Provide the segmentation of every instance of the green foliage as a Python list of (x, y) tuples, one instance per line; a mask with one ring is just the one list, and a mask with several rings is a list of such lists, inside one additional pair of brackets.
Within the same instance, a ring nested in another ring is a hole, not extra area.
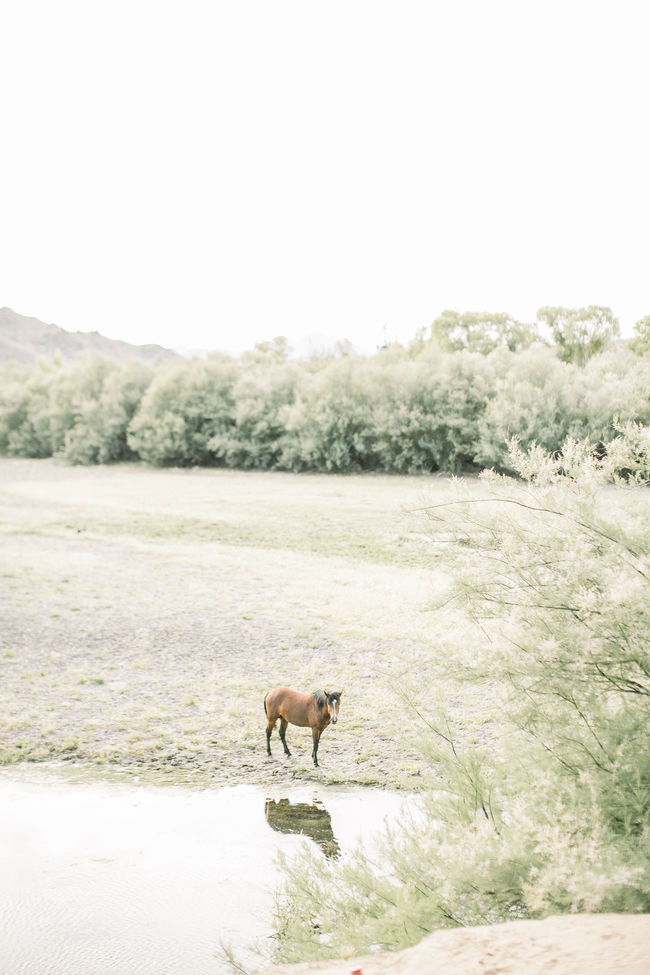
[(31, 371), (23, 369), (15, 370), (6, 370), (0, 393), (0, 450), (9, 456), (46, 457), (51, 455), (52, 449), (48, 411), (49, 403), (48, 378), (42, 367)]
[(650, 352), (650, 314), (636, 322), (634, 329), (635, 335), (629, 342), (629, 348), (637, 355), (641, 356)]
[(364, 362), (349, 356), (332, 361), (311, 375), (309, 381), (303, 383), (295, 402), (285, 413), (287, 439), (281, 463), (291, 470), (355, 471), (378, 468), (371, 422), (372, 412), (377, 396)]
[(144, 460), (155, 465), (186, 466), (214, 464), (215, 455), (210, 446), (214, 438), (227, 432), (234, 424), (233, 388), (237, 375), (237, 367), (233, 360), (217, 358), (207, 361), (196, 360), (164, 366), (155, 377), (144, 396), (138, 412), (129, 426), (127, 438), (129, 447)]
[(343, 358), (332, 361), (315, 373), (304, 375), (293, 407), (285, 412), (287, 435), (281, 463), (292, 469), (318, 469), (332, 471), (377, 470), (412, 473), (440, 470), (455, 471), (471, 466), (479, 421), (487, 398), (485, 366), (482, 357), (465, 353), (442, 357), (436, 348), (429, 347), (414, 361), (402, 349), (389, 348), (370, 359)]
[(618, 345), (612, 347), (602, 354), (591, 359), (579, 373), (582, 386), (582, 431), (575, 435), (593, 441), (605, 441), (615, 436), (619, 423), (637, 420), (646, 424), (650, 422), (650, 359), (635, 357), (629, 349)]
[(557, 451), (567, 436), (596, 442), (608, 440), (616, 435), (617, 423), (635, 420), (650, 422), (650, 366), (646, 360), (640, 361), (624, 348), (614, 348), (589, 360), (583, 368), (559, 360), (549, 348), (535, 348), (514, 356), (505, 352), (495, 353), (490, 357), (493, 373), (491, 393), (479, 424), (475, 460), (481, 465), (510, 471), (508, 442), (515, 435), (525, 449), (535, 444), (550, 452)]
[(384, 380), (382, 392), (373, 412), (374, 436), (381, 467), (386, 470), (411, 473), (437, 471), (458, 472), (472, 468), (480, 422), (489, 398), (490, 372), (482, 356), (463, 352), (451, 356), (441, 355), (435, 347), (429, 346), (414, 363), (405, 359), (399, 368), (392, 368)]
[(506, 352), (495, 353), (491, 358), (494, 376), (490, 397), (479, 424), (475, 458), (478, 464), (508, 470), (508, 440), (516, 435), (526, 447), (534, 442), (549, 450), (556, 450), (568, 434), (582, 434), (581, 418), (582, 388), (574, 368), (563, 363), (548, 348), (539, 348), (516, 355)]
[(68, 462), (76, 464), (111, 463), (135, 458), (135, 454), (127, 443), (127, 432), (129, 425), (152, 378), (152, 369), (148, 366), (137, 362), (133, 362), (108, 372), (100, 390), (93, 395), (87, 392), (77, 396), (74, 425), (65, 432), (63, 455)]
[(609, 308), (597, 306), (575, 309), (547, 306), (539, 309), (537, 313), (538, 320), (549, 328), (556, 346), (559, 357), (565, 362), (570, 362), (583, 367), (588, 359), (604, 350), (608, 344), (620, 334), (619, 323)]
[(249, 361), (253, 363), (266, 362), (282, 363), (287, 361), (289, 357), (290, 349), (287, 338), (283, 336), (278, 336), (269, 341), (258, 342), (253, 351), (244, 354), (244, 362)]
[(233, 393), (234, 409), (232, 425), (224, 428), (209, 441), (210, 451), (228, 467), (265, 469), (270, 470), (283, 466), (287, 437), (285, 427), (285, 418), (294, 402), (304, 371), (296, 364), (273, 358), (270, 363), (266, 357), (251, 357), (234, 384)]
[[(412, 715), (412, 729), (423, 738), (422, 752), (435, 776), (410, 823), (388, 838), (380, 855), (359, 851), (339, 863), (325, 862), (315, 854), (287, 863), (279, 916), (277, 962), (329, 958), (376, 949), (405, 947), (438, 927), (486, 923), (574, 911), (643, 912), (650, 911), (650, 647), (650, 513), (647, 494), (650, 469), (650, 429), (630, 422), (596, 452), (587, 441), (566, 440), (561, 456), (512, 443), (510, 465), (526, 483), (485, 471), (480, 495), (459, 483), (457, 500), (428, 508), (433, 534), (445, 547), (445, 562), (453, 573), (454, 587), (441, 608), (440, 661), (402, 681), (401, 697)], [(449, 704), (449, 679), (458, 685)]]
[(150, 370), (141, 366), (128, 366), (120, 368), (98, 357), (83, 357), (70, 365), (55, 361), (50, 364), (42, 362), (33, 370), (7, 371), (8, 380), (0, 395), (0, 450), (11, 456), (43, 457), (61, 454), (72, 463), (93, 463), (119, 460), (126, 456), (126, 426), (150, 378)]
[(527, 348), (540, 338), (534, 325), (523, 324), (506, 313), (480, 313), (468, 312), (462, 313), (446, 310), (431, 324), (431, 337), (443, 351), (452, 352), (464, 350), (486, 354), (503, 346), (513, 352)]
[[(366, 358), (344, 353), (302, 362), (290, 361), (286, 340), (279, 338), (259, 345), (236, 361), (224, 357), (144, 366), (119, 366), (97, 358), (83, 358), (72, 364), (41, 362), (35, 369), (5, 368), (0, 389), (0, 452), (14, 456), (63, 456), (69, 463), (90, 464), (138, 458), (157, 465), (223, 465), (228, 467), (342, 472), (381, 471), (402, 473), (461, 472), (484, 466), (509, 471), (507, 441), (515, 435), (525, 448), (535, 443), (550, 451), (558, 450), (566, 436), (604, 441), (615, 435), (617, 422), (650, 421), (650, 359), (619, 343), (586, 360), (584, 366), (561, 361), (552, 349), (539, 343), (513, 352), (505, 339), (515, 326), (508, 316), (461, 316), (450, 312), (440, 317), (448, 326), (448, 345), (468, 345), (456, 351), (441, 351), (441, 341), (422, 341), (407, 350), (395, 343)], [(451, 326), (462, 319), (465, 337), (457, 343)]]

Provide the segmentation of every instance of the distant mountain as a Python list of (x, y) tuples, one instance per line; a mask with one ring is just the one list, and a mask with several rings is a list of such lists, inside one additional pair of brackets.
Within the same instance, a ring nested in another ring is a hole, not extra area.
[(181, 357), (175, 352), (158, 345), (135, 345), (119, 340), (112, 340), (96, 332), (69, 332), (56, 325), (44, 323), (35, 318), (22, 316), (5, 307), (0, 309), (0, 363), (33, 364), (42, 356), (49, 360), (58, 352), (64, 360), (73, 359), (83, 353), (95, 354), (117, 362), (136, 360), (152, 362), (158, 358), (175, 359)]

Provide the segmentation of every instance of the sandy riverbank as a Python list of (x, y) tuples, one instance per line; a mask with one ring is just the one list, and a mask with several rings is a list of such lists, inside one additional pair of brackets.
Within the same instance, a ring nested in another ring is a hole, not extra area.
[(382, 953), (331, 962), (303, 964), (270, 968), (263, 975), (348, 975), (358, 969), (365, 975), (552, 975), (648, 975), (650, 971), (650, 915), (610, 915), (555, 916), (541, 921), (518, 921), (497, 925), (437, 932), (423, 939), (418, 945), (400, 952)]

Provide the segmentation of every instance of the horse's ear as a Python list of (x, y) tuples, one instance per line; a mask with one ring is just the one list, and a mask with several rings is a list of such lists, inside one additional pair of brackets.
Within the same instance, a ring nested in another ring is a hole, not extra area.
[(342, 690), (337, 693), (339, 693), (339, 697), (342, 696), (343, 692), (343, 690)]
[(326, 689), (324, 692), (324, 693), (327, 698), (329, 698), (329, 693)]

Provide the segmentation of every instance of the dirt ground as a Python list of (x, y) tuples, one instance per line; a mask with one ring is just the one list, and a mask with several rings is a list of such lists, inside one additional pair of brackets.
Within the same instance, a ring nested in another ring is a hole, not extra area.
[[(89, 763), (171, 781), (199, 784), (295, 780), (417, 787), (423, 770), (419, 752), (407, 735), (397, 686), (418, 663), (437, 652), (430, 610), (434, 589), (444, 583), (414, 510), (426, 488), (447, 489), (433, 478), (337, 477), (207, 471), (157, 471), (138, 466), (71, 468), (49, 461), (0, 459), (0, 529), (2, 533), (0, 665), (0, 762), (35, 761)], [(291, 759), (285, 759), (276, 734), (271, 759), (266, 758), (263, 697), (272, 686), (286, 684), (301, 690), (343, 689), (341, 721), (320, 740), (320, 770), (312, 768), (310, 731), (290, 728)]]
[(498, 975), (628, 975), (647, 975), (650, 970), (650, 915), (574, 915), (548, 918), (542, 921), (517, 921), (489, 926), (437, 932), (423, 939), (418, 945), (400, 952), (382, 953), (338, 961), (274, 967), (266, 971), (264, 975), (346, 975), (357, 972), (367, 975)]

